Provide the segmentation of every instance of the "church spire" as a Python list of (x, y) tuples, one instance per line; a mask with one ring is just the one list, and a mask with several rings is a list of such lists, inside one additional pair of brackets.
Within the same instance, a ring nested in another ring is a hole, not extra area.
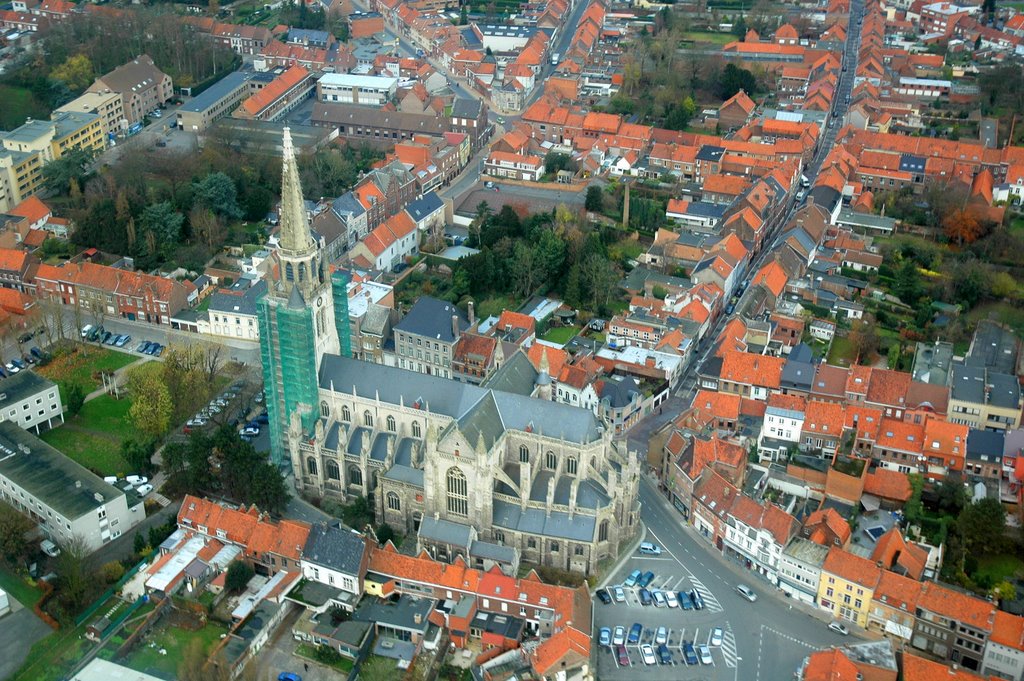
[(283, 158), (282, 171), (280, 247), (285, 250), (295, 252), (308, 250), (313, 244), (306, 212), (289, 128), (285, 126), (283, 136)]

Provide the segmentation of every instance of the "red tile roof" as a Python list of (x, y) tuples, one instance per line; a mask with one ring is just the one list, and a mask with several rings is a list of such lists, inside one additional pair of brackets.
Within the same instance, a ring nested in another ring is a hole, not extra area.
[(811, 654), (800, 678), (804, 681), (855, 681), (859, 676), (857, 668), (839, 648), (833, 648), (829, 650), (818, 651)]
[(573, 660), (577, 662), (588, 659), (590, 655), (591, 636), (586, 634), (571, 626), (555, 634), (536, 647), (530, 657), (531, 665), (535, 673), (544, 676), (561, 661), (573, 653), (583, 660)]
[(989, 638), (992, 642), (1018, 650), (1024, 650), (1024, 618), (997, 609), (995, 616), (992, 632)]
[(974, 628), (987, 632), (991, 631), (994, 623), (995, 606), (987, 601), (965, 594), (943, 586), (935, 582), (926, 582), (918, 606), (918, 607), (965, 624)]
[(828, 572), (847, 581), (854, 583), (869, 589), (875, 589), (881, 576), (881, 572), (874, 562), (851, 553), (837, 547), (831, 547), (822, 568), (823, 572)]
[(901, 472), (879, 467), (868, 473), (865, 481), (864, 492), (883, 499), (904, 502), (910, 499), (912, 490), (908, 476)]
[(955, 669), (942, 663), (933, 662), (904, 651), (902, 655), (903, 670), (902, 681), (985, 681), (985, 677), (977, 675), (962, 668)]
[(870, 558), (885, 569), (903, 574), (916, 580), (921, 580), (927, 561), (928, 555), (926, 551), (915, 544), (906, 542), (898, 527), (893, 527), (879, 539)]
[(19, 203), (8, 211), (9, 214), (26, 218), (33, 224), (41, 221), (51, 214), (51, 211), (38, 196), (33, 195)]
[(873, 596), (874, 600), (879, 601), (892, 608), (914, 614), (916, 611), (917, 603), (923, 587), (922, 583), (916, 580), (887, 570), (883, 570)]
[(842, 435), (845, 423), (845, 407), (841, 403), (812, 400), (807, 402), (803, 427), (804, 432), (838, 437)]
[(691, 404), (692, 409), (699, 414), (697, 418), (698, 422), (706, 422), (712, 417), (722, 420), (735, 421), (739, 418), (741, 399), (739, 395), (729, 393), (715, 392), (702, 389), (696, 393)]
[(783, 358), (778, 357), (731, 351), (727, 351), (723, 356), (723, 362), (720, 376), (722, 380), (741, 384), (761, 386), (776, 389), (780, 386), (782, 369), (785, 363)]
[(845, 546), (851, 535), (852, 531), (849, 524), (838, 512), (831, 508), (826, 508), (817, 510), (807, 517), (804, 523), (805, 530), (811, 530), (812, 532), (823, 527), (828, 532), (835, 538), (839, 539), (840, 545)]
[(756, 274), (751, 283), (753, 285), (762, 284), (776, 299), (782, 294), (788, 281), (788, 276), (780, 264), (775, 260), (766, 265)]

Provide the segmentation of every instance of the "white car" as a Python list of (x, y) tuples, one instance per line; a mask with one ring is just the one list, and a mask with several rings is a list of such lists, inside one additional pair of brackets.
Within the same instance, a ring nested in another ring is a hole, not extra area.
[(134, 475), (130, 475), (125, 478), (126, 482), (132, 485), (142, 485), (148, 482), (148, 478), (145, 476)]
[(44, 539), (40, 544), (40, 549), (47, 555), (51, 557), (57, 557), (61, 552), (59, 547), (55, 543), (48, 539)]
[(666, 597), (664, 593), (660, 591), (653, 591), (652, 596), (656, 607), (664, 607), (666, 604)]
[(140, 496), (145, 496), (152, 492), (154, 488), (152, 484), (143, 484), (142, 486), (138, 487), (137, 492)]
[(620, 586), (616, 586), (618, 587), (614, 587), (613, 593), (613, 597), (616, 602), (625, 602), (625, 594), (624, 589)]
[(710, 648), (708, 645), (701, 644), (696, 646), (695, 645), (696, 651), (702, 665), (712, 665), (714, 664)]
[(644, 644), (640, 646), (640, 650), (643, 660), (646, 665), (657, 665), (657, 659), (655, 655), (653, 647), (649, 644)]
[(668, 635), (667, 628), (661, 625), (656, 631), (654, 641), (655, 644), (663, 644), (667, 643)]
[(666, 591), (665, 594), (666, 601), (669, 608), (679, 608), (679, 603), (676, 594), (672, 591)]
[(841, 635), (845, 636), (849, 635), (849, 631), (847, 627), (843, 624), (837, 621), (833, 621), (828, 624), (828, 629), (829, 629)]
[(717, 647), (722, 645), (724, 633), (722, 628), (716, 626), (712, 631), (709, 641), (709, 645)]
[(5, 366), (6, 370), (12, 374), (17, 373), (21, 370), (12, 363), (6, 363)]
[(612, 640), (613, 645), (622, 645), (625, 641), (625, 630), (623, 626), (616, 626), (613, 633)]
[(252, 425), (247, 425), (241, 432), (242, 435), (253, 437), (258, 436), (261, 430), (256, 426)]

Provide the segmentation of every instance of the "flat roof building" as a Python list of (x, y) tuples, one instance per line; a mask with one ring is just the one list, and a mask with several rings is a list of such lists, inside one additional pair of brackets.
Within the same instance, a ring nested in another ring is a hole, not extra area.
[(146, 517), (142, 499), (133, 492), (133, 499), (129, 500), (125, 492), (107, 483), (95, 474), (12, 422), (0, 422), (0, 498), (34, 520), (48, 537), (59, 545), (79, 536), (91, 552), (129, 531)]
[(250, 93), (248, 81), (254, 76), (254, 72), (234, 71), (179, 108), (177, 116), (177, 128), (194, 132), (203, 132), (216, 120), (232, 112)]
[(44, 430), (52, 428), (56, 419), (63, 423), (63, 407), (58, 387), (55, 383), (42, 377), (33, 371), (22, 371), (0, 381), (0, 421), (9, 421), (27, 430), (32, 429), (39, 435), (41, 425), (45, 424)]

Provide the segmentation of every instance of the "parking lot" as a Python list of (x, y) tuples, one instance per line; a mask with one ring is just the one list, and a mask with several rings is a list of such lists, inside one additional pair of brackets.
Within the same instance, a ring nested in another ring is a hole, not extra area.
[[(595, 642), (597, 646), (598, 676), (603, 679), (645, 679), (669, 681), (689, 679), (736, 679), (738, 656), (731, 620), (736, 620), (736, 613), (727, 613), (714, 593), (669, 552), (664, 549), (660, 555), (633, 554), (608, 581), (606, 588), (613, 600), (609, 605), (595, 600)], [(617, 640), (620, 633), (624, 635), (625, 654), (621, 664), (616, 645), (599, 645), (601, 628), (610, 628), (613, 639)], [(641, 586), (624, 586), (637, 569), (642, 573), (651, 572), (655, 575), (645, 589), (651, 596), (646, 606), (647, 595)], [(690, 594), (696, 590), (703, 607), (696, 610)], [(696, 646), (708, 645), (703, 664)], [(721, 630), (721, 642), (712, 641), (712, 633), (716, 628)], [(639, 636), (634, 635), (637, 624), (640, 630)], [(674, 594), (674, 599), (666, 597), (669, 592)]]

